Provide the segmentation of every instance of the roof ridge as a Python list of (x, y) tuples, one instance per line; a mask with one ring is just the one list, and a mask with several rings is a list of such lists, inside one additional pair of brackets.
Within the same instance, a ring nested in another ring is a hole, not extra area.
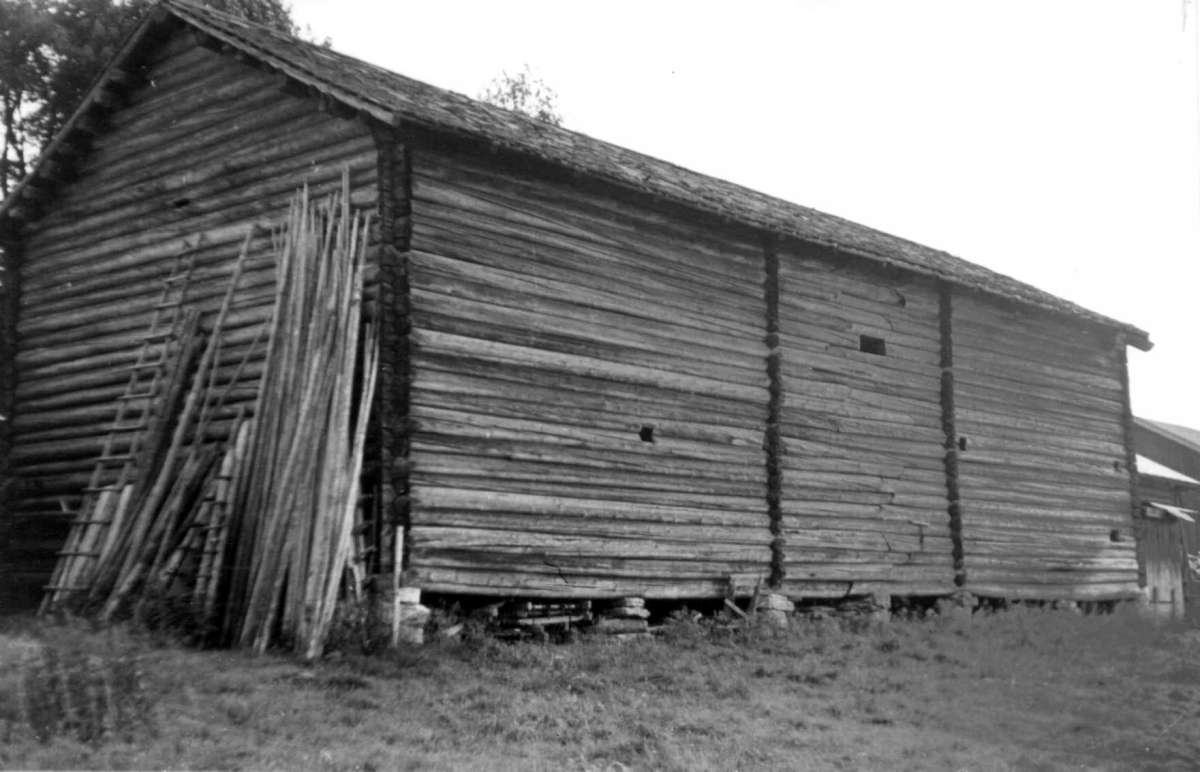
[[(873, 262), (1119, 330), (1132, 345), (1148, 350), (1151, 345), (1145, 332), (1006, 275), (938, 249), (705, 174), (573, 130), (557, 126), (386, 70), (379, 66), (259, 24), (185, 0), (161, 0), (131, 38), (144, 33), (156, 13), (169, 15), (351, 108), (393, 125), (405, 122), (482, 139), (510, 151), (527, 155), (613, 184), (778, 235), (832, 248)], [(10, 214), (9, 200), (0, 203), (0, 221)]]

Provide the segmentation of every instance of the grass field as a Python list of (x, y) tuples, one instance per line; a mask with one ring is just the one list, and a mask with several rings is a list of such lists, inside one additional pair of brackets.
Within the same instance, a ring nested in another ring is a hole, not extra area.
[(124, 632), (14, 618), (0, 622), (0, 765), (6, 768), (503, 769), (936, 769), (940, 770), (1200, 769), (1200, 631), (1148, 625), (1131, 612), (1100, 616), (1022, 609), (1004, 612), (886, 623), (830, 619), (795, 624), (786, 633), (749, 626), (731, 629), (691, 621), (668, 624), (658, 639), (620, 643), (585, 637), (572, 644), (503, 643), (487, 638), (441, 642), (381, 655), (340, 654), (308, 667), (287, 658), (192, 650)]

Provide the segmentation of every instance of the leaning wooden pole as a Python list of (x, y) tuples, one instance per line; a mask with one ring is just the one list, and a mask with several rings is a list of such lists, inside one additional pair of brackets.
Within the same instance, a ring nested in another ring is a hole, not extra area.
[(292, 204), (285, 228), (276, 239), (277, 293), (267, 357), (246, 454), (231, 503), (232, 520), (228, 536), (233, 571), (228, 586), (224, 627), (229, 642), (261, 651), (274, 644), (288, 645), (308, 658), (321, 654), (344, 581), (359, 500), (360, 477), (378, 359), (374, 330), (363, 325), (363, 283), (370, 219), (351, 209), (347, 174), (339, 198), (312, 203), (305, 189)]

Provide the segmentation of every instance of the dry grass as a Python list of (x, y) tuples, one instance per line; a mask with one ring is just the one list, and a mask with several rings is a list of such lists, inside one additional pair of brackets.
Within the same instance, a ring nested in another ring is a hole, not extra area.
[[(351, 769), (574, 768), (730, 769), (734, 768), (1034, 770), (1069, 768), (1128, 769), (1194, 769), (1200, 766), (1200, 631), (1148, 626), (1131, 613), (1094, 617), (1026, 609), (997, 614), (873, 625), (865, 622), (811, 621), (783, 634), (766, 629), (721, 630), (687, 621), (671, 625), (661, 640), (617, 644), (588, 638), (571, 645), (503, 644), (485, 638), (369, 657), (346, 654), (306, 667), (290, 659), (187, 650), (114, 633), (12, 620), (0, 646), (0, 730), (0, 764), (6, 767)], [(142, 681), (124, 686), (133, 706), (110, 730), (83, 736), (71, 726), (44, 721), (43, 740), (13, 706), (13, 677), (41, 645), (108, 660), (137, 663)]]

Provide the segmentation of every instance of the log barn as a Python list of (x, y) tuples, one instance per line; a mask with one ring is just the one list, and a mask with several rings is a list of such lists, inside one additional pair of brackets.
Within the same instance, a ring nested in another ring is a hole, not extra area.
[(399, 530), (404, 579), (428, 592), (525, 598), (717, 598), (762, 584), (794, 598), (943, 595), (959, 590), (996, 598), (1117, 599), (1140, 591), (1133, 528), (1137, 500), (1125, 348), (1149, 349), (1145, 332), (957, 257), (403, 77), (325, 48), (178, 0), (163, 0), (134, 31), (26, 180), (0, 207), (4, 268), (2, 364), (3, 584), (9, 605), (37, 600), (94, 464), (164, 279), (185, 259), (194, 273), (191, 300), (211, 315), (243, 238), (254, 232), (247, 274), (258, 293), (238, 305), (225, 325), (229, 362), (236, 361), (273, 296), (268, 236), (298, 185), (332, 191), (348, 168), (355, 206), (374, 213), (371, 284), (383, 344), (369, 468), (376, 570), (386, 573)]

